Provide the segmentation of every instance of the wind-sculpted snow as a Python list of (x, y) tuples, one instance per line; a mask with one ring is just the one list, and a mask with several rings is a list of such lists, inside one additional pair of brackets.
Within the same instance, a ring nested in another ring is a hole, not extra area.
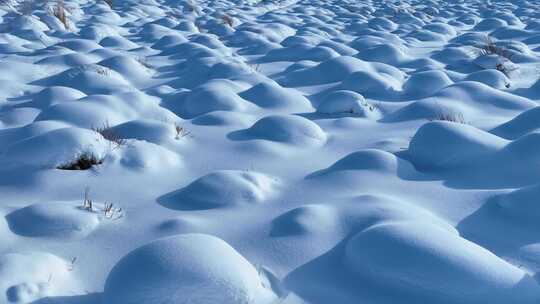
[(257, 270), (248, 261), (226, 242), (216, 237), (202, 234), (184, 234), (157, 240), (136, 249), (121, 259), (112, 270), (105, 285), (104, 303), (142, 303), (146, 304), (171, 302), (200, 303), (208, 303), (216, 301), (227, 304), (271, 303), (275, 298), (273, 292), (264, 286)]
[(536, 0), (460, 1), (403, 0), (398, 2), (379, 0), (73, 0), (28, 1), (0, 0), (0, 261), (0, 304), (251, 303), (370, 304), (403, 303), (534, 303), (539, 301), (540, 245), (537, 201), (540, 176), (540, 4)]
[(17, 234), (30, 237), (82, 238), (92, 232), (99, 224), (99, 218), (95, 213), (86, 211), (75, 203), (65, 202), (55, 202), (53, 203), (44, 203), (32, 205), (15, 211), (7, 215), (7, 217), (11, 230)]
[(13, 252), (4, 254), (0, 256), (0, 299), (4, 303), (32, 303), (44, 297), (53, 297), (64, 296), (68, 297), (82, 292), (77, 279), (71, 271), (69, 262), (49, 253), (39, 252), (27, 252), (23, 253)]
[(271, 195), (279, 183), (276, 179), (260, 173), (252, 172), (228, 171), (219, 171), (204, 176), (191, 183), (184, 188), (176, 191), (165, 196), (161, 199), (165, 205), (175, 209), (205, 209), (221, 207), (226, 207), (231, 205), (257, 203), (264, 201), (267, 197)]
[(323, 144), (326, 138), (324, 131), (316, 124), (300, 116), (292, 115), (270, 115), (259, 120), (248, 129), (233, 133), (232, 138), (240, 140), (259, 139), (288, 144), (302, 146), (315, 144), (316, 145)]
[[(439, 301), (443, 303), (474, 303), (485, 300), (495, 303), (504, 303), (516, 299), (523, 303), (533, 303), (537, 301), (536, 286), (534, 279), (517, 267), (509, 264), (485, 249), (460, 237), (460, 236), (434, 226), (409, 222), (400, 222), (373, 226), (359, 233), (348, 241), (345, 250), (345, 262), (359, 277), (372, 280), (375, 285), (389, 286), (421, 301)], [(392, 255), (400, 255), (393, 259)]]

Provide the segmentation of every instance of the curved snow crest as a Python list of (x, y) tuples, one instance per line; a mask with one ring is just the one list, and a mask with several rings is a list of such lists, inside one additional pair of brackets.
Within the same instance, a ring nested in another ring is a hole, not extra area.
[(269, 234), (274, 237), (293, 236), (298, 236), (319, 238), (327, 236), (340, 240), (376, 225), (406, 221), (427, 223), (454, 234), (458, 234), (457, 230), (446, 221), (427, 210), (405, 201), (390, 197), (379, 195), (362, 194), (349, 200), (336, 202), (332, 205), (324, 204), (308, 204), (289, 210), (272, 220), (272, 229)]
[(497, 197), (497, 203), (501, 208), (503, 213), (519, 219), (523, 221), (535, 223), (540, 217), (540, 209), (538, 206), (537, 199), (540, 192), (540, 184), (534, 184), (536, 185), (527, 186), (502, 195)]
[(52, 254), (43, 252), (24, 252), (26, 253), (13, 252), (0, 255), (0, 301), (3, 303), (32, 303), (41, 299), (48, 297), (70, 296), (82, 294), (83, 290), (78, 279), (73, 274), (70, 263)]
[[(16, 142), (9, 146), (4, 152), (1, 157), (4, 161), (39, 167), (47, 167), (54, 168), (72, 161), (82, 154), (87, 153), (93, 155), (97, 158), (103, 158), (109, 150), (109, 143), (100, 134), (91, 130), (71, 127), (73, 128), (63, 128), (57, 129)], [(40, 152), (35, 154), (36, 149)]]
[(348, 241), (345, 251), (345, 264), (350, 267), (354, 273), (360, 277), (371, 280), (378, 285), (397, 289), (414, 298), (423, 301), (435, 301), (443, 303), (476, 303), (487, 300), (494, 303), (506, 303), (516, 301), (523, 303), (533, 303), (539, 299), (538, 293), (539, 288), (534, 279), (518, 268), (506, 262), (487, 250), (452, 233), (432, 225), (412, 222), (398, 222), (373, 226), (359, 233)]
[(352, 153), (339, 160), (328, 168), (326, 172), (349, 170), (379, 170), (389, 172), (397, 171), (397, 158), (393, 154), (380, 150), (368, 149)]
[(323, 145), (326, 141), (327, 137), (325, 132), (315, 123), (306, 118), (296, 115), (271, 115), (262, 118), (253, 124), (250, 128), (243, 130), (230, 133), (229, 137), (234, 140), (249, 140), (256, 139), (267, 140), (272, 142), (283, 143), (298, 146), (314, 146)]
[(268, 199), (278, 190), (281, 183), (278, 179), (262, 173), (255, 172), (227, 170), (210, 173), (194, 181), (185, 187), (173, 192), (159, 198), (158, 201), (167, 207), (172, 209), (189, 210), (198, 210), (228, 207), (249, 204), (256, 204), (261, 203)]
[(99, 216), (95, 213), (91, 211), (85, 210), (80, 206), (80, 203), (68, 202), (54, 202), (52, 203), (39, 203), (15, 210), (6, 216), (10, 229), (15, 233), (23, 236), (32, 237), (45, 237), (67, 239), (80, 239), (85, 237), (98, 227), (100, 220)]
[(183, 234), (159, 239), (134, 250), (121, 259), (110, 272), (105, 285), (104, 294), (104, 304), (122, 303), (141, 304), (154, 304), (169, 302), (202, 303), (247, 304), (269, 304), (277, 298), (272, 291), (263, 285), (260, 275), (255, 267), (226, 242), (214, 236), (202, 234)]
[[(407, 154), (408, 159), (420, 170), (483, 170), (489, 174), (496, 174), (502, 177), (510, 173), (514, 182), (528, 184), (537, 177), (538, 163), (538, 158), (536, 154), (531, 152), (540, 147), (540, 134), (533, 132), (522, 136), (514, 140), (510, 141), (474, 127), (463, 123), (444, 121), (435, 121), (424, 124), (420, 127), (411, 140)], [(483, 172), (475, 172), (478, 174)]]
[(456, 166), (463, 166), (479, 160), (480, 159), (484, 160), (487, 156), (491, 157), (506, 145), (507, 141), (501, 138), (468, 125), (459, 123), (443, 121), (437, 121), (424, 124), (415, 134), (410, 143), (408, 152), (413, 163), (420, 168), (453, 168)]

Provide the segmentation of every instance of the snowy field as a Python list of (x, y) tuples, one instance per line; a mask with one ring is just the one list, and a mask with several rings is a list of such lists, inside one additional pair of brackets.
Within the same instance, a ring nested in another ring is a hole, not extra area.
[(358, 0), (103, 0), (29, 1), (1, 0), (0, 13), (0, 304), (398, 304), (479, 304), (540, 304), (540, 0), (408, 0), (402, 1)]

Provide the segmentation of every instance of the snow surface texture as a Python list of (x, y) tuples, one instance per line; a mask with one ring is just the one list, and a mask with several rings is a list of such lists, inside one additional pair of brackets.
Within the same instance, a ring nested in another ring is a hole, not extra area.
[(0, 0), (0, 218), (0, 304), (214, 304), (331, 304), (460, 303), (531, 304), (540, 302), (540, 2), (535, 0), (459, 1), (406, 0), (400, 1), (368, 0), (65, 0), (62, 13), (61, 1)]

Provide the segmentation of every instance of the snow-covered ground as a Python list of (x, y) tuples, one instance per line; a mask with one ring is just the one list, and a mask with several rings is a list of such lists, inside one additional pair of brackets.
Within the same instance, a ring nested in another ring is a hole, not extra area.
[(415, 0), (395, 1), (373, 0), (110, 0), (22, 1), (4, 0), (0, 12), (0, 304), (274, 304), (443, 303), (540, 304), (540, 2), (535, 0)]

